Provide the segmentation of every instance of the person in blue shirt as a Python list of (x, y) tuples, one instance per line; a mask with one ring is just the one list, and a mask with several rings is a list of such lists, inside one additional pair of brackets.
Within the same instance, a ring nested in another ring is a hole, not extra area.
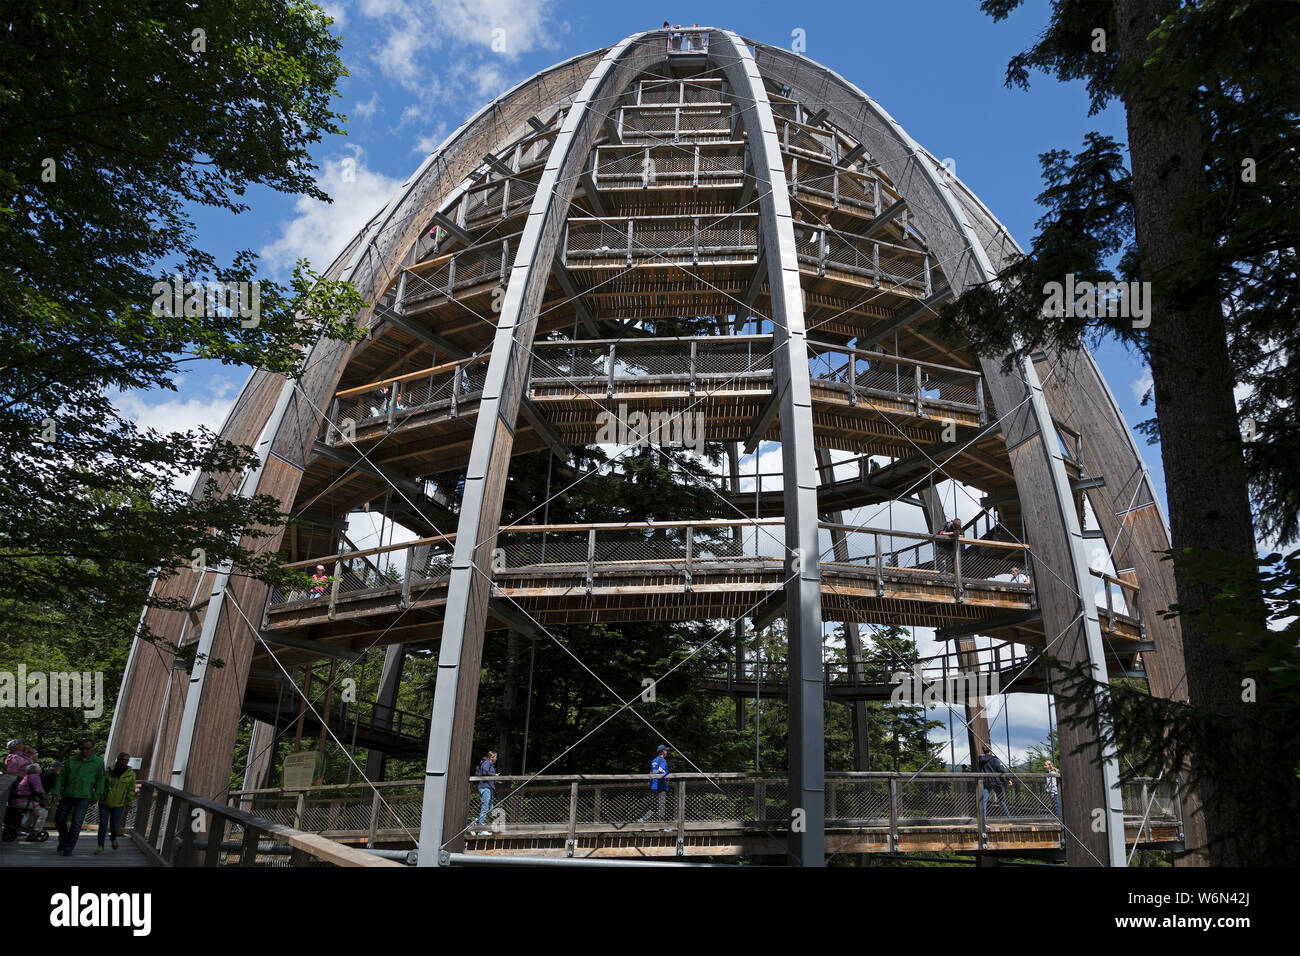
[(650, 782), (652, 797), (651, 809), (637, 822), (645, 822), (649, 819), (661, 820), (665, 819), (666, 801), (670, 787), (667, 777), (669, 772), (666, 759), (669, 752), (667, 745), (661, 744), (656, 751), (656, 755), (651, 764), (651, 772), (653, 776)]
[[(485, 826), (486, 819), (492, 808), (493, 798), (496, 782), (492, 780), (480, 780), (477, 784), (481, 800), (480, 813), (474, 825), (481, 828)], [(490, 750), (481, 760), (476, 772), (478, 777), (491, 777), (497, 775), (495, 767), (498, 756), (497, 752)], [(492, 831), (488, 829), (475, 831), (475, 835), (491, 835)]]

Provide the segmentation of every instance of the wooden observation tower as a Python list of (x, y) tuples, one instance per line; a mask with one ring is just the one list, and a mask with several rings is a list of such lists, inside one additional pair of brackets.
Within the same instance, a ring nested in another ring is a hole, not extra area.
[[(156, 585), (157, 594), (189, 602), (190, 612), (147, 610), (149, 630), (199, 654), (188, 672), (146, 643), (133, 647), (107, 752), (142, 754), (145, 777), (209, 798), (225, 794), (240, 717), (256, 717), (255, 742), (270, 740), (283, 669), (385, 649), (381, 696), (361, 732), (372, 749), (397, 748), (404, 731), (428, 757), (420, 831), (421, 864), (462, 848), (484, 632), (596, 621), (667, 620), (766, 623), (784, 617), (789, 649), (781, 691), (790, 700), (788, 807), (803, 810), (803, 828), (789, 828), (789, 858), (818, 866), (826, 849), (823, 698), (845, 700), (862, 735), (861, 627), (891, 623), (933, 628), (957, 669), (989, 669), (976, 640), (1006, 648), (1020, 689), (1042, 692), (1052, 677), (1032, 665), (1044, 652), (1097, 677), (1144, 675), (1157, 696), (1185, 696), (1180, 629), (1156, 613), (1174, 601), (1167, 529), (1137, 445), (1089, 354), (1039, 354), (1009, 372), (957, 344), (931, 323), (945, 302), (992, 277), (1017, 246), (991, 212), (872, 99), (845, 78), (801, 56), (713, 28), (642, 33), (552, 67), (496, 98), (447, 139), (340, 253), (327, 275), (352, 281), (371, 305), (356, 318), (368, 334), (356, 345), (320, 340), (296, 381), (255, 371), (246, 382), (220, 434), (256, 448), (261, 464), (245, 475), (204, 476), (232, 495), (272, 494), (295, 520), (265, 544), (302, 569), (325, 565), (330, 583), (316, 593), (279, 593), (224, 566), (180, 573)], [(706, 441), (728, 443), (733, 461), (779, 442), (780, 474), (720, 481), (711, 514), (657, 514), (653, 548), (642, 524), (547, 525), (501, 513), (512, 460), (540, 452), (564, 463), (574, 446), (594, 445), (603, 412), (700, 417)], [(1092, 723), (1060, 725), (1066, 859), (1078, 865), (1123, 865), (1126, 856), (1117, 754), (1100, 746), (1092, 700), (1060, 702)], [(394, 728), (391, 709), (404, 646), (438, 646), (436, 698), (424, 724)], [(397, 545), (357, 550), (347, 537), (348, 516), (368, 508), (416, 536)], [(844, 625), (849, 672), (830, 676), (823, 665), (825, 632), (836, 621)], [(709, 335), (658, 336), (657, 320), (712, 316)], [(989, 738), (979, 707), (967, 709), (972, 748)], [(937, 491), (941, 483), (961, 490), (957, 510)], [(728, 684), (745, 684), (741, 660)], [(960, 535), (938, 534), (955, 517)]]

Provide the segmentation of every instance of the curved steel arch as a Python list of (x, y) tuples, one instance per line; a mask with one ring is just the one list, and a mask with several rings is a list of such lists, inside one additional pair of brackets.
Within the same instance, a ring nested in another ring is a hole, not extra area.
[(790, 806), (804, 812), (804, 830), (791, 832), (789, 850), (792, 861), (800, 865), (822, 866), (825, 852), (824, 691), (817, 496), (818, 478), (803, 300), (786, 175), (770, 101), (754, 58), (735, 32), (716, 30), (708, 47), (736, 92), (749, 95), (739, 104), (757, 181), (763, 253), (768, 269), (775, 351), (773, 365), (780, 396), (779, 408), (787, 553), (793, 556), (786, 585), (787, 616)]
[(468, 797), (465, 787), (455, 784), (471, 763), (479, 671), (491, 585), (492, 553), (498, 528), (514, 436), (539, 309), (577, 180), (610, 106), (627, 86), (629, 77), (649, 63), (660, 46), (638, 32), (613, 47), (597, 65), (574, 100), (549, 155), (524, 228), (502, 302), (465, 479), (440, 647), (431, 722), (419, 847), (420, 866), (441, 865), (447, 852), (461, 850)]
[[(1035, 583), (1049, 645), (1058, 645), (1055, 655), (1068, 663), (1087, 664), (1094, 678), (1104, 684), (1107, 678), (1104, 648), (1082, 533), (1047, 402), (1032, 362), (1023, 362), (1016, 377), (1002, 374), (1000, 359), (982, 359), (981, 366), (996, 409), (1001, 415), (1017, 488), (1027, 519), (1027, 536), (1033, 552), (1048, 563), (1036, 565)], [(810, 104), (826, 110), (835, 124), (860, 141), (906, 199), (919, 228), (937, 254), (954, 293), (994, 280), (996, 273), (969, 219), (949, 188), (923, 156), (923, 151), (893, 119), (859, 88), (830, 69), (778, 48), (754, 43), (765, 76), (798, 91)], [(1067, 842), (1067, 859), (1074, 865), (1125, 866), (1124, 822), (1115, 749), (1098, 745), (1099, 731), (1063, 722), (1060, 729), (1063, 775), (1072, 782), (1063, 795), (1064, 821), (1073, 838)], [(1070, 713), (1098, 727), (1095, 700), (1075, 701)], [(1093, 829), (1097, 816), (1104, 825), (1100, 833)]]

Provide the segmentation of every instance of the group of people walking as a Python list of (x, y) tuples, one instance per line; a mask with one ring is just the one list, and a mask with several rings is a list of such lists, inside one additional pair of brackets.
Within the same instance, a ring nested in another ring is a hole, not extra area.
[[(476, 783), (480, 798), (480, 812), (470, 830), (470, 835), (490, 836), (494, 832), (485, 826), (493, 808), (497, 781), (490, 779), (498, 775), (496, 768), (498, 753), (494, 750), (489, 750), (482, 757), (474, 774), (481, 779)], [(666, 744), (659, 744), (651, 763), (649, 788), (651, 792), (650, 802), (646, 812), (637, 822), (661, 821), (665, 819), (667, 797), (670, 789), (667, 759), (670, 749)]]
[(96, 743), (90, 738), (81, 739), (74, 754), (43, 769), (34, 750), (18, 738), (8, 741), (3, 775), (0, 779), (0, 799), (6, 807), (5, 832), (24, 835), (28, 842), (42, 842), (49, 807), (53, 807), (58, 835), (57, 852), (65, 856), (72, 856), (91, 803), (99, 803), (99, 830), (96, 854), (104, 852), (108, 840), (117, 851), (125, 817), (135, 797), (136, 775), (130, 764), (130, 754), (120, 753), (110, 768), (94, 752)]

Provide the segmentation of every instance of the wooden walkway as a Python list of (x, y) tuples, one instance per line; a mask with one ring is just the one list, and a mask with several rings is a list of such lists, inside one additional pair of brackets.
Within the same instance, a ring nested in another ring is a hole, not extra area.
[(66, 857), (56, 852), (58, 834), (51, 829), (50, 839), (43, 843), (29, 843), (22, 839), (0, 844), (0, 867), (33, 867), (50, 868), (57, 867), (90, 868), (149, 867), (152, 863), (130, 838), (125, 836), (119, 839), (119, 849), (114, 851), (109, 844), (103, 853), (96, 855), (97, 833), (90, 830), (83, 831), (71, 857)]

